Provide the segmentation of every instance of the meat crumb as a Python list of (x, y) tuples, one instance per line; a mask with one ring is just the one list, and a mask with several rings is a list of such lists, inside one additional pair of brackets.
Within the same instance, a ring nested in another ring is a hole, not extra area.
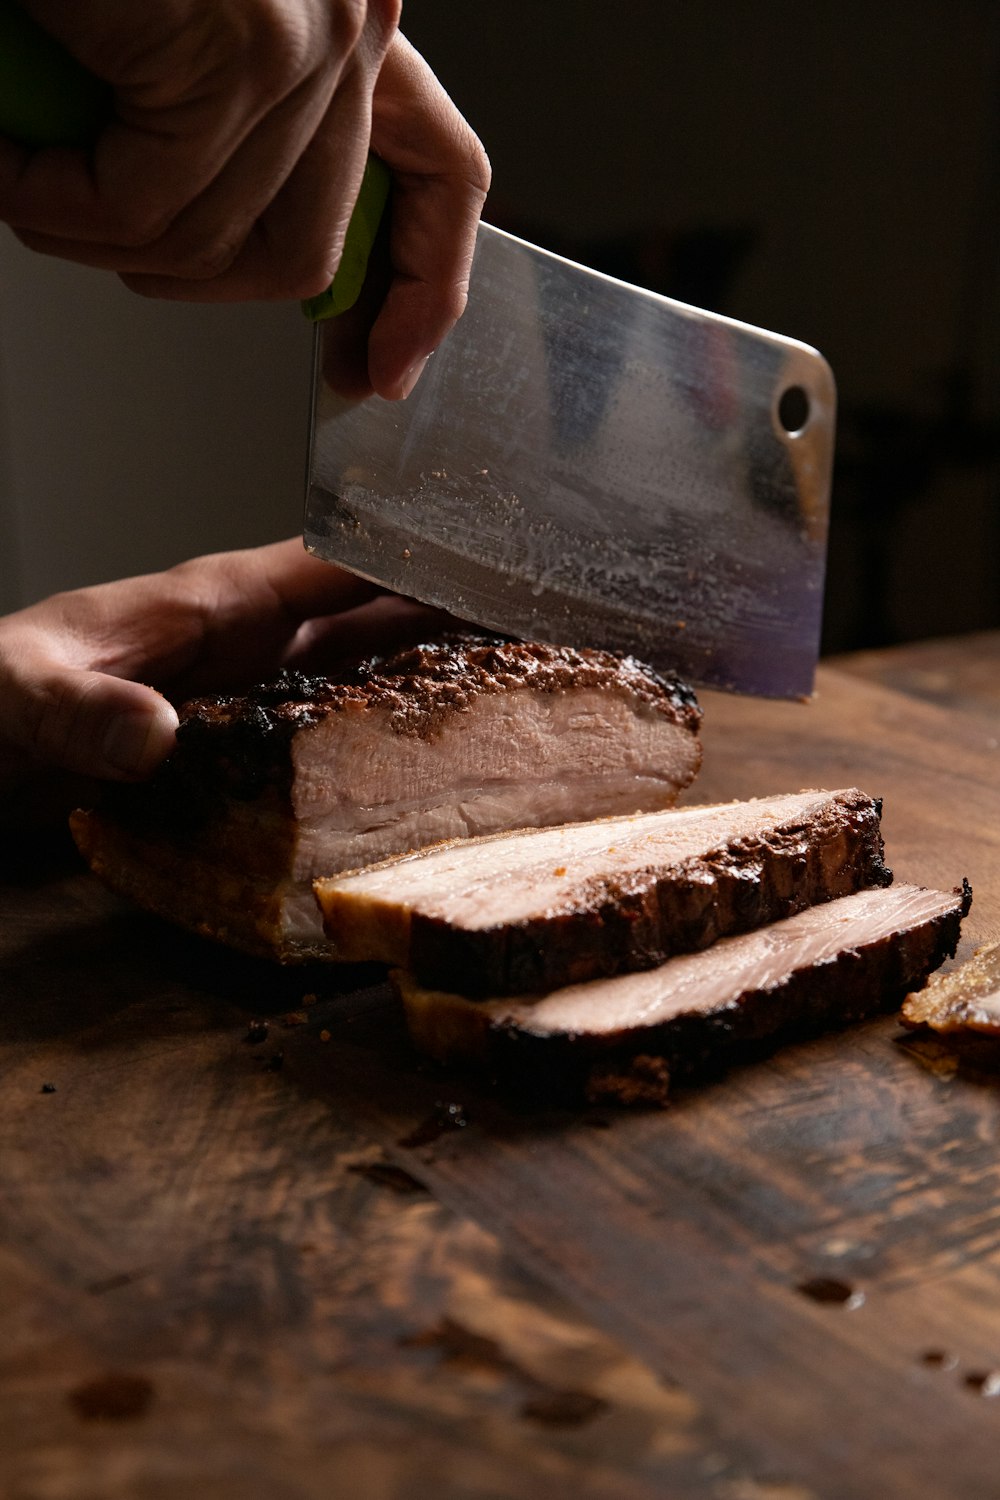
[(57, 1090), (56, 1085), (50, 1082), (44, 1082), (41, 1086), (40, 1092), (43, 1094), (54, 1094)]

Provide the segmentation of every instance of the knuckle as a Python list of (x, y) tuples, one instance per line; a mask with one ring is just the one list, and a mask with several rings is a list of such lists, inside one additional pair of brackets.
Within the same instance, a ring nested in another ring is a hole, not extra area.
[(492, 169), (487, 153), (480, 139), (462, 119), (454, 144), (455, 165), (462, 178), (475, 193), (485, 198), (491, 185)]
[(353, 52), (362, 38), (369, 20), (370, 7), (365, 0), (340, 0), (331, 22), (335, 46), (345, 55)]
[(400, 23), (402, 12), (402, 0), (370, 0), (368, 11), (381, 30), (386, 40), (397, 30)]
[(319, 295), (327, 289), (334, 277), (337, 267), (337, 258), (318, 253), (304, 258), (297, 265), (290, 265), (285, 268), (285, 280), (281, 294), (292, 300), (304, 300)]
[(143, 275), (172, 278), (179, 282), (202, 283), (217, 280), (230, 271), (242, 248), (245, 238), (236, 230), (227, 227), (212, 235), (203, 235), (198, 238), (163, 246), (153, 262), (151, 258), (142, 269)]
[(107, 240), (127, 250), (147, 250), (163, 237), (175, 214), (175, 206), (132, 199), (118, 205), (114, 211), (106, 232)]
[(492, 181), (492, 165), (485, 149), (478, 137), (473, 134), (470, 150), (469, 163), (469, 179), (475, 189), (485, 195), (489, 192)]
[(468, 300), (469, 283), (467, 279), (453, 281), (441, 295), (441, 309), (442, 317), (447, 319), (449, 326), (457, 323), (464, 313)]
[(79, 732), (81, 712), (86, 691), (85, 683), (81, 695), (71, 694), (68, 682), (63, 678), (37, 680), (33, 682), (25, 704), (25, 716), (24, 720), (26, 748), (38, 759), (44, 762), (65, 763), (71, 751), (79, 751)]
[(184, 258), (181, 274), (189, 279), (202, 281), (213, 280), (225, 274), (231, 268), (239, 253), (243, 241), (230, 234), (221, 234), (215, 238), (200, 242)]

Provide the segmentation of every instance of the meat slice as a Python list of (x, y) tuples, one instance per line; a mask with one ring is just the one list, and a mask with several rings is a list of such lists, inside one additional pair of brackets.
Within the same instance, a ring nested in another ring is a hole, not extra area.
[(311, 881), (443, 839), (671, 806), (700, 765), (699, 712), (692, 691), (635, 661), (601, 652), (466, 636), (447, 638), (350, 669), (336, 678), (288, 674), (243, 696), (195, 699), (183, 711), (176, 752), (151, 783), (112, 788), (98, 809), (74, 814), (71, 826), (82, 853), (106, 883), (155, 913), (248, 952), (289, 961), (329, 957)]
[(901, 1019), (910, 1027), (925, 1026), (945, 1035), (978, 1035), (1000, 1040), (1000, 943), (981, 948), (963, 965), (935, 978), (923, 991), (905, 996)]
[(393, 973), (415, 1047), (442, 1062), (471, 1061), (489, 1067), (501, 1081), (553, 1101), (580, 1098), (663, 1103), (672, 1080), (713, 1067), (748, 1048), (839, 1025), (894, 1006), (954, 952), (972, 893), (967, 886), (949, 893), (904, 885), (866, 890), (817, 906), (755, 931), (722, 939), (702, 952), (674, 957), (656, 969), (567, 987), (544, 996), (475, 1001), (422, 987), (403, 972)]
[(334, 952), (349, 961), (380, 960), (406, 969), (423, 985), (476, 997), (518, 994), (654, 966), (674, 954), (704, 948), (723, 935), (746, 931), (814, 904), (866, 887), (890, 883), (880, 831), (881, 803), (854, 788), (832, 792), (816, 791), (511, 833), (444, 844), (347, 874), (318, 880), (314, 886)]

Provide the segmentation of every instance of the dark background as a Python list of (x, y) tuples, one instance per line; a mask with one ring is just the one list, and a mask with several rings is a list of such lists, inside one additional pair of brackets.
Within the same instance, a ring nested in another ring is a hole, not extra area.
[(829, 651), (1000, 625), (1000, 4), (995, 0), (821, 0), (808, 6), (786, 0), (718, 0), (714, 5), (653, 0), (598, 4), (582, 0), (406, 0), (404, 26), (486, 143), (495, 171), (487, 219), (637, 283), (816, 344), (833, 365), (839, 388), (839, 428), (824, 646)]

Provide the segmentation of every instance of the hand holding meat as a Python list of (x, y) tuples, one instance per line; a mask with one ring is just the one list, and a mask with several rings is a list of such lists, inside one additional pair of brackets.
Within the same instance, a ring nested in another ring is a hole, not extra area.
[(423, 61), (397, 32), (398, 0), (150, 0), (124, 6), (114, 0), (90, 0), (67, 7), (52, 0), (26, 0), (26, 9), (81, 62), (113, 87), (114, 113), (90, 152), (61, 146), (34, 150), (0, 139), (0, 215), (31, 249), (118, 272), (132, 289), (150, 296), (207, 301), (300, 298), (325, 290), (336, 268), (370, 147), (387, 163), (395, 178), (392, 230), (393, 283), (372, 342), (371, 383), (383, 397), (405, 396), (423, 362), (460, 314), (489, 170), (482, 147)]
[(311, 666), (341, 654), (377, 650), (411, 637), (417, 622), (424, 627), (429, 612), (379, 592), (377, 587), (305, 555), (298, 539), (259, 548), (200, 557), (164, 572), (59, 594), (0, 620), (0, 787), (9, 817), (19, 788), (59, 770), (121, 781), (145, 778), (171, 751), (178, 717), (172, 704), (198, 691), (244, 685), (287, 666)]

